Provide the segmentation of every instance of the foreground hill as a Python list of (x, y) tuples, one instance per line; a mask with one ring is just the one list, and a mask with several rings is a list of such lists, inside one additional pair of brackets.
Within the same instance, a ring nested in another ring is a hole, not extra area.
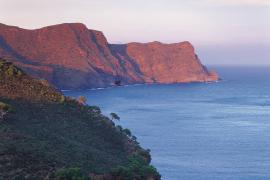
[(189, 42), (185, 42), (172, 44), (164, 44), (159, 42), (145, 43), (132, 43), (120, 45), (109, 44), (104, 36), (102, 32), (88, 29), (85, 25), (78, 23), (71, 23), (45, 27), (40, 29), (32, 30), (22, 29), (22, 28), (0, 24), (0, 57), (10, 60), (30, 74), (40, 78), (46, 79), (57, 87), (70, 89), (75, 88), (82, 88), (103, 87), (113, 85), (116, 81), (122, 84), (145, 83), (156, 83), (198, 82), (213, 81), (218, 80), (218, 75), (213, 72), (209, 72), (200, 62), (194, 51), (193, 47)]
[(106, 180), (109, 179), (159, 179), (159, 176), (154, 167), (149, 165), (151, 159), (149, 152), (141, 148), (135, 137), (131, 135), (130, 131), (117, 126), (108, 118), (102, 115), (98, 107), (84, 105), (75, 100), (65, 97), (43, 80), (39, 80), (31, 78), (20, 69), (5, 60), (0, 59), (0, 149), (0, 179), (75, 179), (77, 178)]

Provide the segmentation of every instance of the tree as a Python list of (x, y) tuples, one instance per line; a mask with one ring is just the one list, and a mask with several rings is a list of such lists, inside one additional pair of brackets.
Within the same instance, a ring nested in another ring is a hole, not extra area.
[(124, 129), (123, 132), (129, 137), (133, 136), (132, 135), (131, 131), (128, 129)]
[(161, 175), (157, 172), (156, 168), (151, 165), (142, 157), (137, 155), (134, 155), (129, 158), (129, 162), (124, 166), (116, 166), (116, 167), (111, 169), (111, 173), (114, 178), (117, 179), (160, 179)]
[(120, 132), (124, 131), (123, 130), (122, 126), (118, 125), (116, 127), (119, 131)]
[(113, 113), (110, 113), (111, 118), (112, 122), (114, 120), (118, 120), (119, 122), (120, 118), (117, 114), (112, 112)]

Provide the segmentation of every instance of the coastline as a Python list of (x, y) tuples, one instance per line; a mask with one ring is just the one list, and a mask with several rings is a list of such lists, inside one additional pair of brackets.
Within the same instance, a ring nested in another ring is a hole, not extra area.
[(108, 89), (115, 88), (131, 87), (135, 86), (152, 85), (173, 85), (177, 84), (181, 85), (186, 84), (209, 84), (218, 83), (225, 80), (221, 79), (220, 79), (216, 81), (194, 82), (187, 82), (171, 83), (147, 83), (131, 84), (119, 85), (104, 87), (91, 88), (83, 89), (60, 89), (61, 92), (79, 91), (92, 91)]

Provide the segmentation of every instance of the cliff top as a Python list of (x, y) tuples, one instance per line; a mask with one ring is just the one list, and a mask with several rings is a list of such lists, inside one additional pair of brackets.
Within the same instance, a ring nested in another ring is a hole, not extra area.
[(102, 32), (88, 29), (84, 24), (78, 23), (65, 23), (32, 30), (26, 30), (16, 27), (0, 25), (0, 56), (11, 61), (28, 73), (39, 78), (45, 79), (57, 87), (63, 89), (81, 89), (112, 86), (116, 81), (120, 80), (122, 85), (126, 84), (143, 83), (170, 83), (197, 82), (216, 81), (218, 76), (211, 76), (207, 69), (203, 67), (191, 43), (187, 41), (169, 44), (156, 41), (147, 43), (137, 43), (135, 42), (121, 45), (109, 44)]

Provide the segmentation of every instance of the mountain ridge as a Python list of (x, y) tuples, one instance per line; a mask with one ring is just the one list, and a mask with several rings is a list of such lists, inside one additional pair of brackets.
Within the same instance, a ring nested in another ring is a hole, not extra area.
[(198, 57), (195, 53), (194, 47), (187, 41), (178, 43), (167, 44), (155, 41), (148, 43), (138, 43), (134, 42), (125, 44), (110, 44), (102, 32), (88, 29), (83, 23), (64, 23), (63, 24), (53, 25), (37, 29), (28, 30), (17, 27), (0, 24), (0, 57), (7, 59), (13, 62), (28, 73), (36, 77), (46, 79), (51, 83), (62, 89), (78, 89), (113, 86), (115, 81), (119, 81), (123, 84), (146, 83), (171, 83), (218, 81), (218, 75), (214, 72), (210, 72), (201, 63)]

